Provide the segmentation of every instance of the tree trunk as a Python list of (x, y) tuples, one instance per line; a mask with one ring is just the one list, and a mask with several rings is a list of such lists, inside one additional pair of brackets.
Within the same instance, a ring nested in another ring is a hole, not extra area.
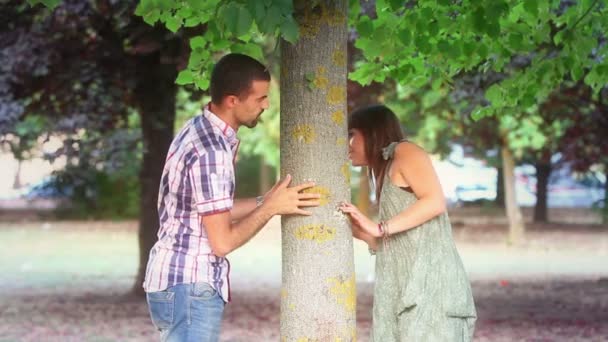
[(143, 295), (142, 285), (145, 275), (149, 252), (156, 241), (159, 224), (157, 208), (158, 190), (167, 152), (172, 141), (175, 117), (175, 103), (177, 87), (174, 82), (177, 75), (175, 65), (161, 63), (159, 53), (141, 58), (137, 64), (139, 78), (137, 82), (135, 94), (140, 116), (144, 149), (140, 175), (140, 215), (138, 240), (139, 238), (139, 268), (133, 290), (136, 294)]
[(308, 8), (312, 2), (297, 0), (294, 3), (301, 36), (295, 46), (281, 41), (281, 175), (292, 174), (295, 185), (311, 178), (318, 185), (312, 190), (323, 195), (322, 206), (312, 209), (314, 215), (310, 217), (284, 217), (282, 221), (282, 248), (281, 341), (354, 341), (356, 337), (356, 296), (352, 234), (346, 217), (336, 209), (339, 202), (350, 200), (349, 167), (347, 156), (346, 102), (346, 0), (323, 0), (313, 9)]
[(514, 172), (515, 164), (513, 156), (506, 142), (501, 149), (502, 161), (504, 176), (504, 185), (506, 210), (509, 223), (509, 233), (508, 242), (511, 244), (518, 244), (524, 240), (525, 228), (521, 212), (516, 200), (515, 176)]
[(497, 171), (497, 179), (496, 192), (495, 205), (500, 208), (505, 208), (505, 202), (504, 181), (504, 171), (502, 163), (496, 167)]
[(605, 180), (604, 181), (604, 208), (602, 208), (602, 223), (604, 224), (608, 224), (608, 164), (605, 164), (604, 167)]
[(548, 184), (550, 175), (552, 171), (550, 160), (545, 160), (548, 158), (544, 158), (535, 163), (536, 175), (537, 182), (536, 185), (536, 201), (534, 215), (534, 222), (548, 222), (548, 212), (547, 208), (548, 190)]
[(17, 168), (13, 182), (12, 188), (14, 189), (18, 189), (21, 188), (22, 184), (21, 183), (21, 177), (22, 161), (21, 159), (17, 159)]

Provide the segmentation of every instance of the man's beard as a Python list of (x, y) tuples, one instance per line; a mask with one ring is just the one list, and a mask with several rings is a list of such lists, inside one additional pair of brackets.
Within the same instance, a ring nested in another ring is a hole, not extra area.
[(264, 111), (261, 111), (256, 118), (252, 121), (248, 123), (245, 123), (245, 126), (249, 128), (253, 128), (257, 126), (258, 122), (262, 122), (262, 120), (261, 116), (263, 112)]

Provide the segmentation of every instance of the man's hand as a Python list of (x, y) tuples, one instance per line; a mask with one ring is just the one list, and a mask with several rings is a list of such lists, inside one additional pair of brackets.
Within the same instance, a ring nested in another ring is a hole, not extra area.
[(319, 194), (305, 193), (300, 192), (304, 190), (315, 186), (315, 182), (308, 182), (296, 186), (288, 187), (292, 179), (291, 175), (287, 175), (284, 180), (277, 182), (272, 189), (267, 192), (264, 197), (263, 203), (261, 207), (269, 211), (274, 215), (289, 215), (294, 214), (308, 216), (313, 214), (300, 208), (304, 207), (315, 207), (320, 205), (320, 201), (318, 200), (321, 196)]

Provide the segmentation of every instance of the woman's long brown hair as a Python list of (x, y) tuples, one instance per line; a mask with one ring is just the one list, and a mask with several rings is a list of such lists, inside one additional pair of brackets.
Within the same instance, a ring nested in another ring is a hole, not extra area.
[[(365, 145), (365, 153), (368, 163), (368, 173), (370, 177), (375, 176), (376, 186), (376, 198), (379, 199), (382, 190), (384, 178), (389, 161), (384, 159), (382, 155), (382, 149), (386, 147), (392, 142), (396, 142), (404, 139), (404, 135), (397, 117), (389, 108), (383, 105), (374, 105), (355, 110), (349, 117), (348, 128), (358, 130), (363, 134)], [(373, 175), (370, 173), (373, 169)]]

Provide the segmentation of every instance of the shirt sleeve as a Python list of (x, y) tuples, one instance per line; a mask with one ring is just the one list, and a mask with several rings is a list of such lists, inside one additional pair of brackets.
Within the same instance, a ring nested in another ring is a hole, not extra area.
[(197, 212), (201, 215), (209, 215), (223, 212), (231, 210), (233, 206), (234, 184), (234, 167), (232, 163), (232, 157), (231, 153), (224, 151), (210, 151), (199, 157), (198, 161), (194, 163), (189, 171), (189, 175), (193, 190), (195, 204)]

